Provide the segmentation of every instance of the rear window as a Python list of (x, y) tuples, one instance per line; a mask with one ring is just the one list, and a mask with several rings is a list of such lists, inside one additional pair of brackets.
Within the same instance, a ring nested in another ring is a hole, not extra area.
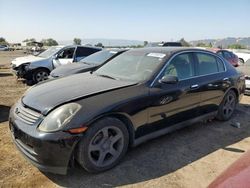
[(93, 48), (83, 47), (78, 47), (76, 52), (76, 56), (77, 60), (79, 60), (92, 54), (96, 52), (100, 51), (100, 49)]
[(217, 59), (218, 68), (219, 72), (224, 72), (225, 70), (224, 64), (222, 60), (218, 58)]
[(212, 55), (203, 53), (196, 53), (198, 61), (198, 71), (199, 75), (204, 75), (216, 73), (220, 72), (224, 70), (224, 67), (223, 62), (222, 62), (216, 57)]

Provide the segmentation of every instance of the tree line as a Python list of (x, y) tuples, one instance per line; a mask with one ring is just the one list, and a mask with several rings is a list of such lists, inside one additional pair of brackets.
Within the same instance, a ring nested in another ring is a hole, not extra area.
[[(58, 42), (52, 38), (47, 38), (49, 39), (43, 39), (39, 42), (42, 43), (45, 46), (54, 46), (58, 45)], [(241, 44), (231, 44), (227, 46), (227, 48), (232, 49), (246, 49), (246, 46), (245, 46)], [(25, 42), (27, 46), (33, 46), (34, 44), (34, 42), (38, 42), (35, 38), (29, 38), (31, 39), (26, 39), (22, 41)], [(198, 43), (194, 46), (199, 47), (210, 48), (214, 47), (213, 46), (211, 42), (209, 43), (204, 43), (200, 42), (202, 43)], [(193, 46), (183, 38), (178, 41), (182, 44), (182, 46), (188, 47)], [(144, 44), (142, 45), (137, 45), (127, 46), (133, 48), (138, 48), (142, 47), (147, 46), (148, 42), (149, 41), (144, 41)], [(73, 40), (73, 44), (77, 45), (81, 45), (82, 41), (80, 38), (74, 38)], [(0, 45), (9, 45), (5, 38), (1, 37), (0, 38)], [(102, 47), (103, 49), (104, 45), (100, 42), (95, 45), (97, 47)], [(222, 48), (222, 46), (217, 46), (218, 48)]]

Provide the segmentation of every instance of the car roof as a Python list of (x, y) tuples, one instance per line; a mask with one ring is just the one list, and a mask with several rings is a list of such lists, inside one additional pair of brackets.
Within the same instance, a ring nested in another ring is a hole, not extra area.
[(67, 46), (64, 47), (69, 47), (71, 47), (69, 46), (76, 47), (82, 47), (86, 48), (99, 49), (101, 50), (103, 48), (99, 47), (92, 46), (86, 45), (71, 45)]
[(226, 49), (214, 48), (208, 48), (205, 50), (211, 51), (216, 53), (221, 51), (232, 52)]
[(132, 49), (129, 51), (139, 51), (147, 53), (159, 53), (170, 54), (183, 51), (190, 51), (188, 50), (192, 51), (203, 52), (208, 52), (213, 53), (210, 51), (196, 48), (188, 47), (146, 47), (144, 48)]
[(109, 51), (122, 52), (126, 51), (129, 49), (119, 48), (106, 48), (102, 50)]

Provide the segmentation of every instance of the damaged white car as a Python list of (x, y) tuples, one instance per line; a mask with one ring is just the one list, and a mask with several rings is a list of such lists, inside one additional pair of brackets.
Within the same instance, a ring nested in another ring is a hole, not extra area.
[(23, 78), (30, 82), (35, 83), (37, 83), (43, 81), (47, 79), (51, 71), (61, 65), (64, 65), (70, 63), (77, 62), (85, 57), (86, 57), (96, 52), (101, 50), (101, 48), (86, 46), (70, 45), (72, 46), (57, 46), (51, 47), (45, 51), (41, 53), (36, 56), (30, 56), (20, 57), (15, 59), (11, 62), (11, 66), (14, 73), (18, 78)]

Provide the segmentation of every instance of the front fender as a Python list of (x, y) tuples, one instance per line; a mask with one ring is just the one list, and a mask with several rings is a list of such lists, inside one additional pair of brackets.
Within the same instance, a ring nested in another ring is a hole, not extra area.
[(29, 71), (30, 69), (31, 71), (39, 68), (45, 68), (51, 71), (53, 70), (52, 60), (53, 59), (50, 58), (46, 59), (38, 61), (32, 62), (29, 67)]

